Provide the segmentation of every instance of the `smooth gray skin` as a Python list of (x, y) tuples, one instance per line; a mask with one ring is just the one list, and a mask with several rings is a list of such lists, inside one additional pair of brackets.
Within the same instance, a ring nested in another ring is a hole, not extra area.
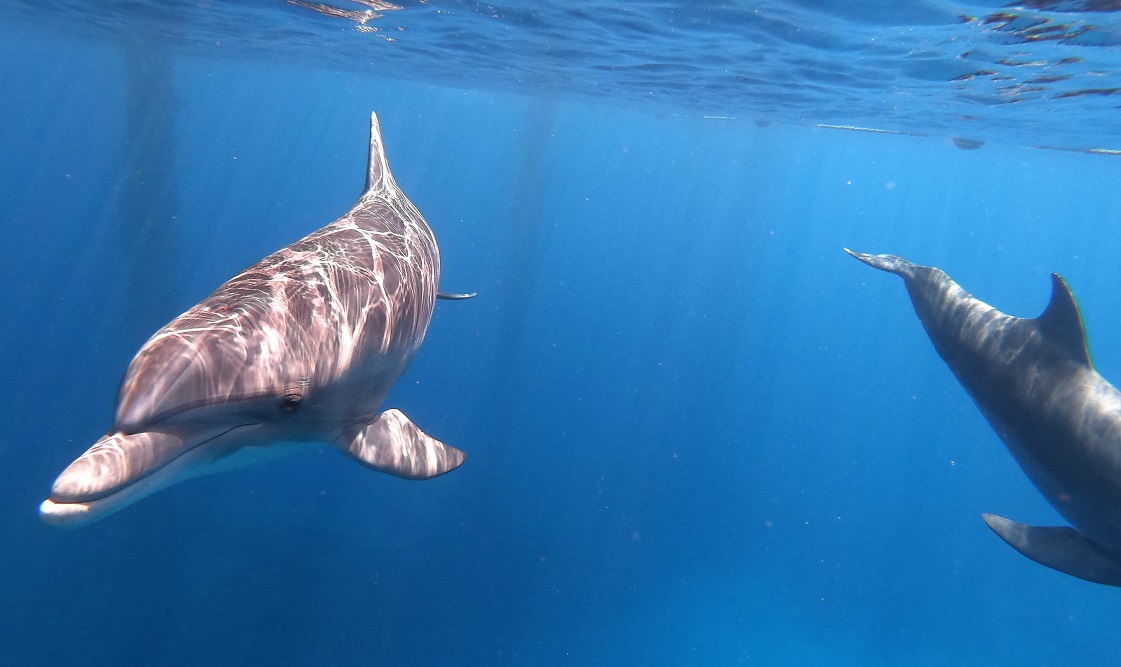
[(1101, 584), (1121, 586), (1121, 394), (1092, 368), (1079, 311), (1069, 288), (1060, 276), (1052, 273), (1052, 297), (1046, 310), (1035, 320), (1011, 317), (972, 297), (938, 268), (917, 266), (900, 257), (846, 252), (868, 265), (902, 277), (919, 318), (936, 349), (1035, 486), (1071, 526), (1033, 527), (990, 514), (982, 515), (988, 526), (1011, 546), (1032, 560), (1070, 575)]
[(386, 161), (377, 116), (372, 114), (367, 184), (356, 205), (339, 219), (254, 264), (156, 333), (131, 361), (119, 389), (113, 428), (59, 475), (39, 513), (48, 524), (70, 527), (94, 521), (182, 479), (271, 458), (299, 443), (331, 443), (367, 467), (408, 479), (428, 479), (459, 467), (466, 455), (424, 434), (398, 410), (379, 411), (384, 398), (413, 359), (425, 335), (437, 298), (467, 298), (473, 295), (438, 293), (440, 258), (434, 236), (421, 215), (396, 185)]

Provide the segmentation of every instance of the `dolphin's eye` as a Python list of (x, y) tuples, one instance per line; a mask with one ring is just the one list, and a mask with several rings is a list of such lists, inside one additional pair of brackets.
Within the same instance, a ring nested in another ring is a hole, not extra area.
[(302, 393), (296, 389), (290, 389), (285, 392), (281, 402), (281, 411), (288, 413), (295, 411), (303, 399)]

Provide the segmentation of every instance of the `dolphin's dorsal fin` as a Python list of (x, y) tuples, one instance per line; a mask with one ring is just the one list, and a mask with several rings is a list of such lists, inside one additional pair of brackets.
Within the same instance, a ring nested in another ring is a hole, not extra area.
[(1042, 333), (1051, 343), (1060, 347), (1075, 360), (1089, 367), (1092, 366), (1086, 340), (1082, 319), (1073, 295), (1068, 285), (1058, 274), (1052, 273), (1052, 294), (1048, 306), (1036, 321)]
[(367, 180), (363, 192), (363, 196), (383, 191), (390, 185), (394, 183), (385, 154), (379, 123), (376, 113), (372, 113), (370, 123), (370, 139)]

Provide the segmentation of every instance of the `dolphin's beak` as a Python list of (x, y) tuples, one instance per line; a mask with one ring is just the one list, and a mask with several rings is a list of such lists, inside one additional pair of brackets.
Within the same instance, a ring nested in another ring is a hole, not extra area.
[(146, 432), (134, 434), (112, 433), (103, 437), (81, 457), (64, 470), (54, 484), (50, 496), (40, 505), (40, 516), (45, 523), (64, 528), (74, 528), (98, 520), (166, 487), (189, 478), (259, 461), (261, 456), (239, 456), (242, 451), (253, 448), (255, 424), (247, 423), (234, 426), (227, 425), (183, 435), (163, 432)]
[[(176, 435), (162, 432), (145, 432), (133, 434), (114, 432), (105, 435), (80, 457), (68, 466), (54, 482), (50, 495), (40, 506), (40, 516), (46, 523), (60, 527), (74, 527), (90, 522), (131, 502), (124, 499), (137, 493), (118, 493), (123, 489), (132, 486), (183, 452), (185, 448), (183, 439)], [(122, 496), (115, 499), (114, 494)]]
[(54, 482), (49, 498), (56, 503), (79, 503), (98, 499), (111, 494), (141, 478), (184, 451), (184, 440), (175, 434), (150, 431), (133, 434), (111, 433), (104, 436), (80, 457), (69, 465)]
[(104, 517), (180, 479), (199, 474), (207, 463), (222, 456), (221, 444), (216, 452), (214, 445), (229, 433), (247, 425), (225, 426), (191, 434), (188, 438), (175, 433), (156, 431), (127, 434), (118, 431), (105, 435), (86, 452), (66, 468), (53, 484), (49, 497), (40, 505), (40, 516), (45, 523), (61, 527), (76, 527)]

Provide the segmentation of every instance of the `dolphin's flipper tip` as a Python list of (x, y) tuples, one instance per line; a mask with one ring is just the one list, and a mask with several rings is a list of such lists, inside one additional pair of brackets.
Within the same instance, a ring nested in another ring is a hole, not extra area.
[(897, 255), (883, 254), (871, 254), (856, 252), (847, 248), (842, 248), (846, 253), (860, 261), (874, 268), (905, 277), (909, 277), (913, 275), (915, 266), (909, 261)]
[(453, 293), (441, 291), (437, 291), (437, 299), (448, 300), (465, 300), (477, 296), (477, 292), (465, 293)]
[(981, 515), (986, 524), (1007, 544), (1026, 557), (1040, 564), (1072, 576), (1096, 583), (1121, 587), (1121, 564), (1069, 526), (1048, 526), (1044, 527), (1025, 525), (997, 515), (985, 513)]
[(417, 480), (429, 479), (450, 472), (461, 465), (467, 456), (464, 452), (444, 444), (422, 432), (400, 411), (392, 409), (384, 412), (368, 424), (358, 429), (347, 432), (336, 444), (351, 456), (372, 469), (406, 479)]

